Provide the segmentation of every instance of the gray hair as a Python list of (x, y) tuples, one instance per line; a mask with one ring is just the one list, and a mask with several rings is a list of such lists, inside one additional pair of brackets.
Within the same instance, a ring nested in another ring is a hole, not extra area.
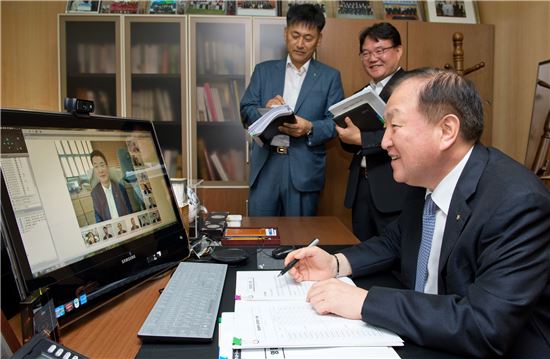
[(458, 117), (460, 121), (460, 134), (463, 139), (470, 142), (478, 142), (483, 131), (483, 108), (481, 98), (473, 82), (451, 71), (433, 68), (422, 68), (407, 72), (407, 74), (400, 78), (394, 86), (398, 86), (409, 79), (417, 79), (423, 81), (424, 85), (420, 88), (418, 96), (418, 110), (425, 115), (429, 121), (437, 121), (447, 114), (452, 114)]

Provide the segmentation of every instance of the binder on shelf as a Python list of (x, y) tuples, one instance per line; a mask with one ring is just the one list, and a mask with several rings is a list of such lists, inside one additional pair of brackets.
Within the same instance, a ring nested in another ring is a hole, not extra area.
[(346, 128), (345, 118), (349, 117), (356, 126), (362, 131), (376, 131), (384, 128), (384, 120), (383, 116), (385, 108), (385, 102), (374, 92), (369, 85), (362, 90), (351, 96), (329, 107), (329, 111), (334, 115), (333, 119), (336, 124), (341, 127)]
[(287, 105), (280, 105), (282, 106), (277, 106), (270, 109), (258, 109), (259, 112), (264, 114), (259, 119), (249, 126), (248, 132), (257, 143), (261, 146), (270, 141), (275, 135), (280, 134), (278, 127), (283, 125), (283, 123), (296, 123), (296, 119), (293, 110)]
[(221, 242), (222, 246), (280, 246), (280, 241), (279, 232), (277, 227), (227, 227), (224, 232), (224, 235)]

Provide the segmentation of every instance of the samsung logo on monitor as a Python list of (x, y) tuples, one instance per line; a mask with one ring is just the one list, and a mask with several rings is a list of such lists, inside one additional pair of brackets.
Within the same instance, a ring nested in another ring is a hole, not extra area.
[(135, 254), (131, 254), (131, 255), (121, 260), (121, 263), (124, 264), (130, 261), (135, 259), (136, 257), (136, 255)]

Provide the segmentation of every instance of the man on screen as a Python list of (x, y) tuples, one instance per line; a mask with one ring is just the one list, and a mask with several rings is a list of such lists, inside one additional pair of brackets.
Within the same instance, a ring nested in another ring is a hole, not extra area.
[(104, 154), (100, 150), (95, 150), (90, 154), (90, 158), (93, 168), (94, 174), (97, 178), (98, 182), (91, 192), (96, 220), (96, 222), (101, 222), (106, 220), (113, 219), (129, 214), (132, 210), (128, 195), (123, 185), (111, 179), (109, 173), (109, 169), (107, 160)]

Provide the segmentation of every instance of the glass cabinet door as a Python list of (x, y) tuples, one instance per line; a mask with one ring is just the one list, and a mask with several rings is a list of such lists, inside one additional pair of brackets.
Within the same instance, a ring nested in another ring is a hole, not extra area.
[(60, 56), (61, 96), (60, 110), (64, 109), (64, 99), (68, 97), (94, 101), (95, 107), (95, 114), (102, 115), (121, 115), (120, 88), (120, 61), (119, 50), (120, 46), (119, 39), (119, 24), (120, 18), (116, 16), (106, 16), (96, 17), (90, 16), (60, 15)]
[(195, 16), (190, 15), (190, 50), (191, 58), (190, 85), (191, 100), (190, 105), (191, 137), (194, 144), (190, 155), (192, 176), (204, 180), (203, 185), (221, 185), (246, 186), (248, 171), (246, 160), (246, 134), (241, 122), (239, 104), (250, 75), (251, 45), (251, 18), (235, 16), (229, 17)]
[(126, 107), (128, 116), (135, 118), (153, 121), (162, 150), (164, 159), (171, 177), (184, 177), (183, 170), (186, 166), (182, 150), (186, 147), (185, 124), (186, 105), (185, 96), (186, 77), (185, 73), (186, 43), (185, 39), (186, 17), (165, 16), (125, 16), (125, 37), (126, 41), (125, 56), (125, 63)]
[(287, 50), (284, 37), (284, 30), (286, 26), (286, 18), (280, 17), (267, 18), (255, 17), (253, 18), (254, 52), (253, 64), (255, 65), (264, 61), (282, 59), (287, 57)]

